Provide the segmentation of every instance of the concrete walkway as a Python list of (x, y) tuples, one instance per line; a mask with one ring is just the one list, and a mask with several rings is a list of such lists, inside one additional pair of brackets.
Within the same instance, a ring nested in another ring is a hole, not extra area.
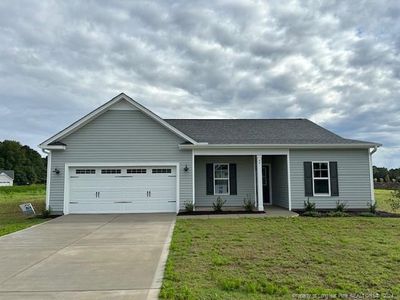
[(0, 238), (0, 299), (156, 299), (161, 286), (162, 276), (175, 220), (175, 214), (129, 214), (125, 215), (70, 215), (57, 218), (49, 222), (20, 231)]

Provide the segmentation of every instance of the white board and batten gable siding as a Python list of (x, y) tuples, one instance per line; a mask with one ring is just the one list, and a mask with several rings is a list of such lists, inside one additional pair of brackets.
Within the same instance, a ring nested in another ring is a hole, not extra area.
[(101, 167), (101, 163), (110, 168), (114, 164), (120, 166), (126, 164), (133, 167), (136, 163), (141, 166), (145, 165), (154, 166), (158, 164), (173, 163), (178, 165), (179, 186), (178, 190), (180, 207), (184, 208), (184, 203), (192, 200), (192, 170), (184, 171), (185, 166), (192, 167), (192, 151), (180, 151), (178, 145), (186, 141), (185, 140), (125, 100), (121, 100), (91, 121), (59, 141), (67, 145), (65, 150), (52, 150), (51, 161), (52, 171), (56, 168), (61, 171), (59, 175), (52, 173), (51, 178), (49, 203), (51, 210), (55, 213), (62, 213), (64, 208), (64, 198), (65, 168), (66, 164), (89, 166), (91, 164)]

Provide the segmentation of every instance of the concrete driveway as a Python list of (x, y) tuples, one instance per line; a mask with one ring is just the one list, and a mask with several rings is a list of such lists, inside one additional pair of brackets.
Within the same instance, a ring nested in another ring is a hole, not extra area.
[(157, 297), (161, 285), (162, 275), (175, 220), (175, 214), (127, 214), (125, 215), (69, 215), (60, 217), (46, 223), (2, 237), (0, 239), (0, 299), (152, 299)]

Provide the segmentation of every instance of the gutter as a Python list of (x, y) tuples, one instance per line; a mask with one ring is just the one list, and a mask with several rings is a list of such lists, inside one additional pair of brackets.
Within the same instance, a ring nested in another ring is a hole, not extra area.
[(49, 201), (50, 203), (50, 192), (51, 174), (52, 170), (51, 161), (52, 160), (51, 155), (51, 150), (43, 149), (42, 147), (42, 152), (46, 154), (47, 154), (47, 169), (46, 188), (46, 210), (49, 210), (50, 208)]
[(340, 149), (359, 148), (357, 149), (364, 148), (374, 148), (374, 153), (378, 147), (382, 145), (378, 144), (363, 143), (351, 144), (211, 144), (201, 143), (203, 144), (190, 145), (184, 144), (186, 145), (179, 145), (179, 149), (227, 149), (231, 148), (242, 149), (250, 149), (259, 148), (278, 149), (284, 148), (297, 149), (316, 149), (320, 148), (331, 149)]
[(376, 144), (373, 148), (373, 149), (370, 153), (371, 156), (377, 151), (378, 147)]
[(48, 154), (48, 153), (44, 151), (47, 150), (66, 150), (66, 146), (64, 145), (41, 145), (43, 144), (38, 145), (39, 149), (40, 147), (44, 153)]

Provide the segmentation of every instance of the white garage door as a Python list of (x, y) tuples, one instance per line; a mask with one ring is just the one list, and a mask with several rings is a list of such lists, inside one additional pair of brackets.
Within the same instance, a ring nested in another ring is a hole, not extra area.
[(69, 213), (129, 213), (152, 212), (176, 212), (176, 167), (155, 166), (157, 167), (85, 167), (70, 168), (69, 175), (70, 179), (69, 208)]

